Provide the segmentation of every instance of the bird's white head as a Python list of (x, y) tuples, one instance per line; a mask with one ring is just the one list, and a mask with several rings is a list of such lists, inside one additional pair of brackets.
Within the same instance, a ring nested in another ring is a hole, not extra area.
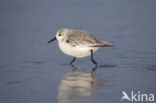
[(48, 41), (48, 43), (53, 42), (55, 40), (61, 41), (65, 39), (67, 36), (68, 35), (70, 34), (70, 30), (71, 32), (72, 30), (65, 28), (61, 28), (63, 29), (59, 29), (56, 34), (56, 35), (57, 36), (52, 39)]
[(58, 41), (62, 41), (69, 35), (70, 31), (69, 29), (65, 28), (58, 30), (56, 34), (56, 38)]

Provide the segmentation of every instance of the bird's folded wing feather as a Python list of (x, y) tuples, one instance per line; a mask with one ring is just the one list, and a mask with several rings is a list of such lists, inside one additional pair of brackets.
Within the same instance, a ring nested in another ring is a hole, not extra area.
[(86, 32), (82, 31), (75, 31), (77, 32), (73, 31), (68, 37), (68, 41), (70, 42), (70, 45), (75, 46), (82, 46), (95, 47), (99, 47), (111, 45), (113, 44), (102, 40), (99, 40), (95, 38), (95, 37)]

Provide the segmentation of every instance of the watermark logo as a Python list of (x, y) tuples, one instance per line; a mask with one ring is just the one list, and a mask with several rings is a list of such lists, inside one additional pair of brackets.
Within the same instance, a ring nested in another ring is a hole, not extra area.
[(150, 93), (151, 94), (142, 93), (139, 91), (137, 92), (131, 91), (130, 94), (129, 94), (124, 91), (122, 91), (122, 95), (123, 95), (121, 99), (121, 101), (127, 100), (130, 101), (134, 102), (141, 101), (153, 102), (154, 100), (154, 94)]

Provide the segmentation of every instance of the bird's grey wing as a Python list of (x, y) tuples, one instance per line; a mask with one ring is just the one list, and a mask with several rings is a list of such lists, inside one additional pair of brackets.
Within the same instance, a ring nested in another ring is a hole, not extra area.
[(73, 31), (73, 33), (72, 31), (68, 37), (68, 42), (70, 42), (70, 45), (75, 46), (82, 46), (80, 45), (85, 46), (83, 45), (90, 47), (99, 47), (108, 46), (112, 46), (112, 43), (101, 40), (99, 40), (87, 32), (83, 31)]
[(75, 31), (71, 33), (68, 37), (68, 43), (69, 41), (70, 45), (75, 46), (79, 46), (83, 45), (84, 47), (84, 45), (89, 46), (93, 46), (97, 43), (97, 39), (88, 33), (83, 31), (76, 31), (75, 33)]

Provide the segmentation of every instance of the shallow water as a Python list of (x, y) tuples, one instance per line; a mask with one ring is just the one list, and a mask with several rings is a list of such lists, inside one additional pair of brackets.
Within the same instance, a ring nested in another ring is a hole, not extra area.
[[(20, 0), (6, 0), (4, 1), (0, 1), (0, 73), (0, 102), (3, 103), (78, 103), (110, 103), (121, 102), (122, 91), (126, 91), (129, 95), (132, 90), (137, 93), (139, 91), (142, 93), (151, 93), (156, 94), (156, 85), (155, 81), (156, 75), (156, 22), (155, 20), (156, 16), (155, 12), (156, 8), (154, 0), (120, 1), (112, 0), (100, 1), (102, 0), (91, 1), (87, 0), (71, 1), (59, 0), (55, 1), (45, 0), (44, 1), (38, 0), (26, 0), (28, 1)], [(56, 31), (63, 27), (84, 30), (88, 31), (98, 38), (108, 41), (113, 42), (115, 46), (110, 48), (102, 48), (94, 55), (94, 59), (103, 66), (97, 67), (90, 61), (90, 57), (76, 60), (73, 66), (67, 64), (71, 61), (72, 57), (66, 56), (60, 51), (56, 42), (47, 45), (48, 40), (55, 36)], [(126, 99), (124, 102), (128, 102)]]

